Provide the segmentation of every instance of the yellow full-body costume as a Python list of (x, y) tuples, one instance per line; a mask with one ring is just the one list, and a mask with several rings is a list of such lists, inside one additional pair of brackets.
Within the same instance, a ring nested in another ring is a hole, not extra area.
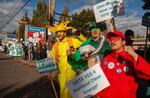
[[(66, 84), (69, 80), (73, 79), (76, 75), (76, 73), (73, 69), (72, 71), (71, 65), (68, 64), (67, 59), (67, 53), (66, 53), (70, 46), (70, 43), (72, 44), (71, 46), (75, 47), (73, 48), (77, 48), (83, 43), (76, 38), (70, 37), (64, 37), (63, 40), (56, 42), (53, 46), (51, 53), (51, 55), (54, 59), (56, 64), (57, 64), (58, 72), (58, 76), (60, 88), (60, 98), (72, 98), (69, 91), (66, 86)], [(55, 27), (55, 31), (64, 30), (66, 30), (67, 27), (66, 27), (68, 23), (64, 22), (61, 23), (57, 26)], [(70, 40), (71, 42), (69, 42)]]

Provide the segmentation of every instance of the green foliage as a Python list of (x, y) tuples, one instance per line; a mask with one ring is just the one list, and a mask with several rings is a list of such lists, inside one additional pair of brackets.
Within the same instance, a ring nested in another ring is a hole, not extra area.
[(59, 19), (59, 21), (67, 20), (69, 17), (65, 17), (68, 16), (69, 10), (65, 5), (63, 12), (61, 13), (65, 16), (60, 16)]
[(48, 7), (45, 1), (44, 0), (40, 0), (37, 5), (37, 7), (34, 11), (33, 9), (33, 12), (32, 25), (38, 26), (42, 26), (44, 23), (45, 25), (48, 24)]
[[(95, 22), (95, 18), (93, 10), (87, 9), (88, 10), (83, 9), (80, 13), (76, 13), (71, 16), (73, 17), (72, 20), (70, 24), (74, 27), (77, 28), (79, 32), (81, 32), (84, 36), (89, 37), (90, 36), (89, 25), (88, 23), (92, 21), (93, 22)], [(106, 24), (103, 22), (101, 22), (97, 24), (98, 28), (99, 26), (101, 30), (105, 30), (106, 28)]]
[(137, 33), (136, 38), (144, 38), (144, 36), (138, 34)]
[(144, 4), (142, 8), (145, 10), (150, 10), (150, 0), (142, 0)]
[[(19, 27), (19, 32), (16, 33), (19, 33), (20, 37), (20, 38), (24, 39), (25, 31), (25, 24), (20, 24)], [(29, 16), (28, 18), (28, 13), (26, 11), (21, 19), (21, 22), (25, 22), (29, 23), (30, 21)]]
[[(37, 7), (34, 11), (33, 9), (33, 16), (31, 21), (30, 18), (29, 19), (28, 15), (26, 11), (25, 13), (21, 19), (21, 22), (27, 22), (27, 24), (30, 24), (36, 26), (43, 26), (48, 25), (48, 7), (45, 1), (43, 0), (39, 0), (38, 5), (37, 3)], [(21, 38), (25, 39), (24, 38), (25, 33), (24, 35), (25, 32), (25, 24), (21, 23), (19, 26), (19, 32), (20, 38)]]

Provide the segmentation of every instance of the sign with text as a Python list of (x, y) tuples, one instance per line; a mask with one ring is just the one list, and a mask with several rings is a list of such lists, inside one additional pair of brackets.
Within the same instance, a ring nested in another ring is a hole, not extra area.
[(43, 43), (45, 41), (46, 29), (47, 28), (42, 27), (38, 27), (34, 26), (26, 25), (26, 34), (27, 32), (26, 36), (28, 37), (26, 37), (28, 41), (32, 42), (34, 45), (39, 42)]
[(14, 56), (23, 56), (24, 54), (22, 44), (16, 43), (12, 44), (9, 48), (9, 55)]
[(49, 72), (56, 72), (57, 70), (57, 68), (54, 62), (53, 58), (47, 58), (40, 60), (36, 61), (36, 64), (40, 73), (43, 74)]
[(78, 76), (74, 79), (69, 81), (67, 84), (67, 86), (69, 89), (73, 98), (89, 98), (93, 96), (102, 90), (109, 86), (110, 86), (110, 84), (105, 75), (100, 67), (100, 66), (101, 65), (97, 64), (95, 65)]
[(96, 20), (96, 22), (100, 22), (105, 20), (110, 19), (114, 17), (124, 15), (125, 14), (124, 9), (123, 0), (106, 0), (104, 1), (99, 3), (93, 6), (95, 16)]

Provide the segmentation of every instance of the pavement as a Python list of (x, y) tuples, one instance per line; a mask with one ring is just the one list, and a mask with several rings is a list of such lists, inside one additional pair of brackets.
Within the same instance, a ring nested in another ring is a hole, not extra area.
[[(35, 64), (35, 61), (31, 60), (32, 61), (25, 60), (21, 57), (17, 57), (6, 55), (2, 53), (0, 53), (0, 90), (0, 98), (55, 98), (55, 97), (52, 85), (51, 86), (51, 81), (49, 81), (49, 80), (45, 75), (41, 75), (38, 71)], [(59, 81), (55, 80), (53, 82), (55, 86), (57, 95), (59, 96), (59, 87), (58, 82)]]
[(0, 59), (13, 59), (18, 62), (23, 63), (21, 64), (32, 66), (32, 67), (36, 67), (36, 65), (34, 60), (24, 60), (22, 56), (18, 56), (17, 58), (17, 56), (13, 56), (7, 55), (3, 53), (0, 53), (0, 55), (3, 55), (5, 57), (0, 57)]
[(25, 65), (29, 65), (35, 67), (36, 67), (35, 61), (34, 60), (30, 60), (29, 62), (29, 60), (25, 60), (21, 57), (14, 57), (14, 61), (15, 60)]

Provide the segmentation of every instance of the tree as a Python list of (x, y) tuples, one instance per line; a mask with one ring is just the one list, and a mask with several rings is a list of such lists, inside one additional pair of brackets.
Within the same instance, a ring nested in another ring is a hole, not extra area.
[(32, 25), (39, 26), (48, 25), (48, 7), (45, 1), (46, 0), (39, 0), (38, 5), (37, 3), (37, 7), (34, 11), (33, 9), (33, 12)]
[(30, 21), (30, 19), (29, 19), (27, 11), (26, 10), (23, 16), (20, 21), (19, 28), (19, 32), (16, 33), (19, 33), (19, 38), (20, 38), (24, 39), (25, 33), (25, 24), (21, 23), (24, 22), (29, 23)]
[(141, 0), (145, 3), (144, 4), (142, 8), (145, 10), (147, 10), (147, 12), (145, 12), (142, 20), (142, 25), (147, 26), (149, 27), (150, 25), (149, 26), (150, 20), (150, 11), (149, 13), (150, 7), (150, 0)]
[[(141, 0), (145, 3), (144, 4), (142, 8), (145, 10), (147, 10), (147, 12), (145, 12), (143, 17), (141, 18), (143, 18), (142, 21), (142, 25), (146, 26), (149, 30), (150, 24), (150, 11), (149, 13), (150, 7), (150, 0)], [(146, 39), (147, 37), (150, 41), (150, 32), (149, 34), (147, 30), (148, 35), (147, 33)]]
[[(95, 22), (95, 18), (93, 10), (87, 9), (88, 10), (83, 9), (80, 13), (76, 13), (71, 16), (73, 17), (71, 23), (70, 22), (71, 25), (79, 30), (79, 33), (80, 31), (83, 35), (88, 37), (90, 34), (91, 33), (87, 31), (89, 31), (89, 27), (90, 27), (88, 23), (91, 22)], [(101, 30), (105, 30), (106, 28), (106, 24), (103, 22), (101, 22), (97, 24), (99, 28), (100, 26)]]
[(144, 38), (144, 36), (138, 34), (137, 33), (136, 38)]
[(68, 16), (69, 10), (65, 5), (63, 12), (61, 13), (64, 15), (59, 17), (59, 21), (62, 21), (67, 19), (70, 18), (65, 16)]
[(145, 3), (144, 4), (142, 8), (145, 10), (149, 10), (150, 8), (150, 0), (141, 0)]

